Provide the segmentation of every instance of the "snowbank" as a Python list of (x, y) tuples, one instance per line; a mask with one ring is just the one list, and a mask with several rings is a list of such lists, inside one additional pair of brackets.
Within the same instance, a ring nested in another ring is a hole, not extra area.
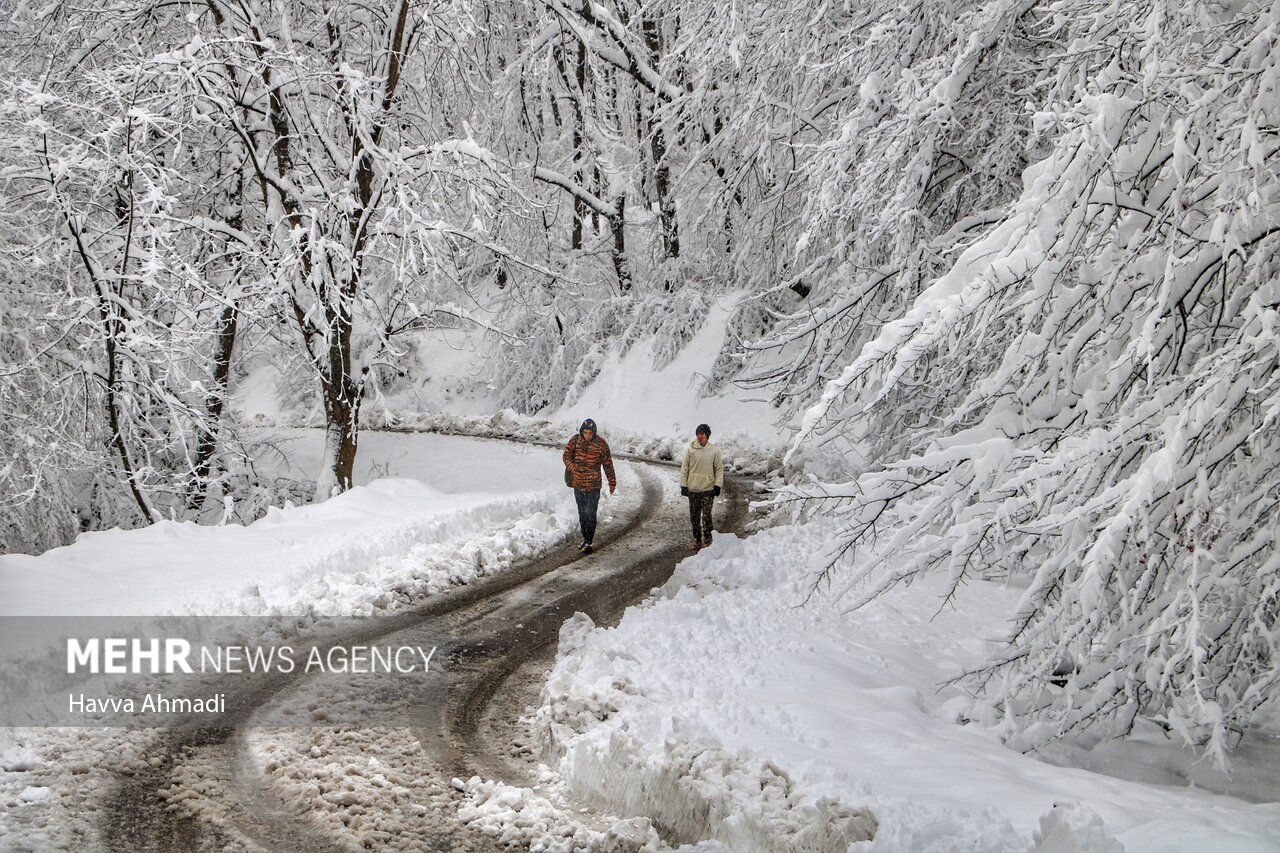
[[(441, 488), (411, 479), (381, 479), (317, 504), (272, 510), (254, 524), (213, 526), (167, 521), (136, 530), (83, 533), (74, 544), (37, 555), (0, 555), (0, 613), (8, 615), (140, 615), (189, 614), (250, 615), (301, 610), (321, 616), (359, 616), (379, 607), (396, 584), (444, 585), (463, 582), (546, 548), (576, 528), (576, 509), (560, 481), (560, 459), (548, 451), (498, 447), (457, 438), (434, 437), (366, 451), (365, 465), (430, 475)], [(292, 434), (302, 458), (317, 436)]]
[(362, 486), (317, 505), (270, 510), (266, 517), (250, 525), (203, 526), (190, 522), (162, 522), (138, 530), (85, 533), (74, 544), (34, 557), (13, 554), (0, 557), (0, 588), (7, 615), (141, 615), (179, 613), (236, 614), (304, 607), (321, 611), (360, 612), (361, 589), (372, 590), (394, 573), (393, 555), (422, 556), (415, 548), (435, 546), (450, 554), (448, 547), (474, 537), (477, 529), (507, 529), (508, 536), (495, 536), (489, 544), (494, 549), (514, 548), (528, 540), (562, 536), (567, 528), (560, 495), (545, 492), (499, 499), (483, 495), (447, 496), (424, 484), (396, 478)]
[(1005, 748), (993, 728), (960, 722), (973, 703), (956, 688), (937, 685), (983, 657), (1019, 591), (988, 584), (972, 584), (952, 606), (942, 607), (940, 583), (928, 578), (853, 613), (842, 613), (819, 594), (802, 607), (810, 582), (807, 566), (829, 531), (810, 525), (768, 530), (742, 541), (729, 537), (682, 563), (658, 600), (630, 610), (615, 629), (596, 629), (582, 616), (563, 627), (558, 658), (532, 722), (543, 743), (544, 755), (574, 795), (619, 815), (647, 815), (673, 843), (712, 837), (739, 851), (781, 849), (842, 850), (864, 830), (875, 831), (867, 850), (904, 851), (976, 850), (1280, 851), (1280, 804), (1257, 805), (1184, 787), (1141, 783), (1048, 764)]

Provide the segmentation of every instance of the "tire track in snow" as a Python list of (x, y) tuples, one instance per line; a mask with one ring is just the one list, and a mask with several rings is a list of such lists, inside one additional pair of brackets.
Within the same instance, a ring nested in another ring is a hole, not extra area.
[[(449, 616), (460, 639), (449, 653), (450, 691), (445, 732), (416, 732), (438, 777), (430, 782), (431, 809), (415, 823), (414, 847), (424, 850), (498, 850), (497, 842), (459, 824), (453, 814), (457, 798), (449, 784), (450, 777), (476, 773), (506, 779), (519, 772), (482, 720), (518, 718), (524, 704), (499, 694), (509, 675), (552, 649), (562, 621), (581, 609), (598, 622), (608, 622), (666, 578), (687, 551), (683, 502), (663, 500), (664, 482), (641, 468), (642, 498), (637, 513), (622, 526), (601, 531), (601, 545), (593, 556), (583, 558), (572, 545), (561, 546), (539, 559), (426, 600), (416, 608), (353, 627), (324, 645), (382, 644), (424, 622)], [(215, 725), (192, 731), (169, 731), (156, 740), (147, 770), (121, 780), (106, 805), (104, 835), (111, 849), (124, 851), (305, 850), (309, 853), (356, 849), (323, 826), (305, 800), (282, 796), (252, 758), (248, 741), (254, 712), (303, 680), (300, 674), (276, 674), (260, 676), (247, 688), (243, 676), (235, 681), (238, 703)], [(746, 516), (744, 481), (727, 482), (726, 516), (720, 526), (737, 532)], [(193, 810), (182, 802), (204, 798)]]

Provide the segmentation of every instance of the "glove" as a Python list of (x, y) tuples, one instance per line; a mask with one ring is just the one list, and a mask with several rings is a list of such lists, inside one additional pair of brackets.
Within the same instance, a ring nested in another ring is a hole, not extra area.
[(689, 490), (687, 486), (681, 486), (680, 491), (681, 495), (687, 497), (689, 496)]
[(713, 490), (713, 496), (719, 496), (721, 493), (721, 487), (719, 486), (715, 486)]

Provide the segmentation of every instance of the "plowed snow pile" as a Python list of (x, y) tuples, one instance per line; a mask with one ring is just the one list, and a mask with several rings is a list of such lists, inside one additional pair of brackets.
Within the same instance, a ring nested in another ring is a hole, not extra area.
[[(712, 547), (684, 561), (655, 601), (630, 610), (615, 629), (597, 629), (582, 615), (563, 627), (558, 657), (532, 724), (543, 740), (544, 757), (570, 795), (619, 815), (646, 815), (672, 844), (717, 838), (739, 853), (750, 850), (840, 850), (874, 832), (864, 849), (886, 851), (999, 850), (1280, 851), (1280, 805), (1245, 801), (1277, 799), (1265, 768), (1277, 766), (1261, 740), (1238, 751), (1234, 798), (1196, 789), (1231, 784), (1158, 732), (1140, 732), (1129, 742), (1099, 746), (1063, 745), (1051, 756), (1025, 756), (1003, 745), (998, 715), (945, 681), (983, 658), (1020, 591), (995, 584), (973, 583), (952, 603), (941, 600), (942, 578), (927, 578), (849, 614), (819, 593), (809, 598), (812, 559), (829, 532), (811, 525), (768, 530), (743, 540), (721, 536)], [(1138, 782), (1079, 768), (1087, 766), (1123, 773)]]

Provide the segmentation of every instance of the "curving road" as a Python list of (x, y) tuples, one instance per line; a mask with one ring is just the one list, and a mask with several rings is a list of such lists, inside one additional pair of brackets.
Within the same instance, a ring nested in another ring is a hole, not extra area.
[[(455, 814), (459, 797), (449, 780), (477, 775), (524, 785), (528, 768), (514, 739), (514, 722), (536, 696), (539, 676), (552, 657), (561, 624), (579, 610), (599, 624), (608, 624), (665, 579), (688, 552), (687, 505), (677, 497), (667, 467), (647, 462), (636, 465), (644, 490), (638, 511), (625, 524), (600, 531), (597, 553), (584, 557), (571, 544), (501, 574), (427, 599), (391, 617), (360, 624), (328, 639), (321, 645), (412, 644), (424, 628), (447, 620), (450, 639), (444, 653), (449, 686), (445, 725), (437, 730), (384, 729), (262, 729), (254, 725), (255, 715), (286, 693), (308, 687), (302, 674), (260, 676), (251, 682), (239, 675), (227, 700), (236, 702), (216, 724), (202, 729), (166, 731), (151, 747), (146, 771), (120, 779), (103, 811), (108, 848), (119, 851), (344, 851), (368, 849), (439, 851), (504, 850), (496, 841), (459, 823)], [(730, 478), (717, 510), (717, 528), (739, 533), (746, 520), (750, 481)], [(366, 796), (361, 785), (393, 785), (396, 795)]]

